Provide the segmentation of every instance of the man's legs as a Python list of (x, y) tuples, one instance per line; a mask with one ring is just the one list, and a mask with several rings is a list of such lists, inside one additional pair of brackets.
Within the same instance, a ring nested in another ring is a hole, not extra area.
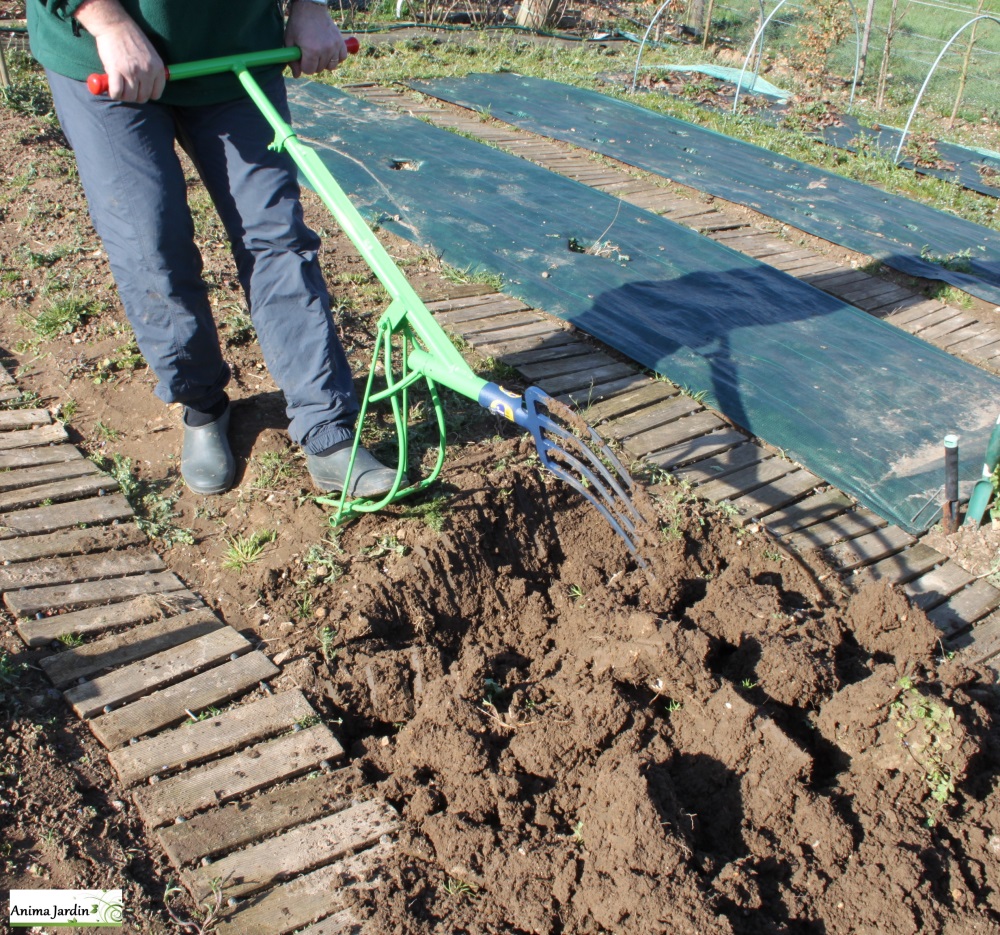
[(216, 328), (202, 275), (202, 260), (194, 242), (194, 229), (186, 198), (186, 183), (174, 147), (175, 127), (171, 110), (159, 104), (124, 104), (90, 94), (85, 84), (49, 72), (48, 76), (61, 125), (74, 149), (92, 220), (106, 248), (118, 291), (142, 353), (158, 378), (157, 395), (167, 403), (178, 402), (206, 412), (224, 400), (224, 390), (230, 372), (222, 357)]
[[(268, 369), (286, 398), (290, 437), (312, 455), (353, 439), (358, 408), (350, 368), (330, 312), (329, 298), (317, 255), (321, 241), (304, 223), (295, 167), (289, 155), (268, 150), (274, 132), (249, 96), (226, 104), (179, 110), (179, 139), (196, 164), (229, 235), (241, 280)], [(277, 78), (266, 90), (287, 118), (283, 80)]]

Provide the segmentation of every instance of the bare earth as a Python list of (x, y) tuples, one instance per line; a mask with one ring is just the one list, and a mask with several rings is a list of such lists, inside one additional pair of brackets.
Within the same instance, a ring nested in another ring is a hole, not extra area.
[[(127, 350), (130, 337), (62, 139), (44, 118), (0, 110), (1, 348), (21, 387), (66, 420), (74, 442), (95, 457), (123, 456), (157, 497), (175, 498), (173, 544), (153, 541), (168, 565), (230, 623), (263, 646), (284, 667), (281, 684), (301, 686), (349, 751), (344, 787), (360, 797), (383, 796), (399, 810), (405, 824), (378, 898), (355, 897), (372, 933), (805, 933), (814, 934), (1000, 933), (1000, 795), (997, 788), (997, 699), (991, 675), (942, 657), (936, 630), (893, 589), (871, 585), (855, 591), (669, 485), (650, 489), (664, 534), (645, 548), (652, 576), (638, 569), (596, 513), (536, 468), (530, 444), (464, 400), (448, 399), (456, 440), (443, 481), (418, 511), (403, 505), (332, 532), (328, 508), (313, 501), (302, 461), (288, 446), (282, 400), (234, 315), (244, 309), (222, 236), (192, 181), (206, 271), (234, 372), (234, 445), (241, 464), (238, 489), (212, 500), (193, 496), (178, 480), (180, 416), (152, 397), (153, 377)], [(162, 906), (172, 871), (114, 779), (101, 749), (36, 667), (45, 650), (25, 650), (7, 616), (1, 637), (0, 704), (5, 726), (0, 755), (0, 887), (124, 887), (135, 933), (177, 932)], [(311, 197), (308, 216), (326, 235), (325, 261), (347, 347), (360, 375), (366, 369), (380, 300), (364, 265)], [(39, 339), (28, 319), (70, 294), (96, 300), (91, 316), (67, 333)], [(385, 241), (417, 283), (431, 292), (443, 283), (434, 258), (398, 241)], [(275, 531), (262, 557), (241, 572), (223, 567), (231, 538)], [(180, 897), (177, 912), (198, 913)]]

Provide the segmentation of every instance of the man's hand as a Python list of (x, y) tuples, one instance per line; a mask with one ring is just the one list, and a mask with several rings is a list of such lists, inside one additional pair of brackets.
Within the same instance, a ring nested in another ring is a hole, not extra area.
[(108, 76), (108, 94), (111, 99), (127, 102), (142, 103), (159, 98), (164, 90), (166, 79), (165, 65), (153, 46), (135, 22), (125, 12), (117, 0), (86, 0), (76, 10), (74, 18), (94, 37), (101, 62)]
[(338, 27), (334, 24), (326, 7), (316, 3), (300, 0), (291, 4), (285, 32), (285, 47), (298, 46), (302, 53), (300, 61), (289, 63), (293, 76), (297, 78), (304, 74), (312, 74), (337, 68), (348, 56), (346, 45)]

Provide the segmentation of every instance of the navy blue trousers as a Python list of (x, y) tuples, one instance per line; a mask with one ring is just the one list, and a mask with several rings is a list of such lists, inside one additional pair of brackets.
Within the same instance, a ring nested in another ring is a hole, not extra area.
[[(348, 363), (331, 314), (329, 297), (318, 260), (319, 238), (304, 222), (295, 167), (289, 156), (268, 150), (274, 133), (249, 97), (216, 105), (172, 107), (153, 102), (133, 105), (91, 95), (84, 83), (48, 72), (58, 117), (75, 154), (92, 221), (106, 248), (119, 293), (140, 349), (158, 379), (157, 397), (204, 411), (221, 401), (230, 373), (221, 350), (187, 200), (187, 188), (175, 140), (193, 161), (226, 229), (266, 365), (285, 397), (291, 438), (312, 454), (352, 437), (359, 408)], [(288, 119), (284, 82), (280, 77), (264, 89), (279, 111)]]

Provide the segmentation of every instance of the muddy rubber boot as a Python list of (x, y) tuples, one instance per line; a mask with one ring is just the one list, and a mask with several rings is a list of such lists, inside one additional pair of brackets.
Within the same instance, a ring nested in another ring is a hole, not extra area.
[(182, 476), (190, 490), (202, 495), (214, 495), (223, 493), (231, 487), (235, 477), (236, 463), (227, 438), (231, 409), (227, 406), (222, 415), (213, 422), (198, 427), (187, 424), (185, 412), (181, 472)]
[[(383, 465), (366, 448), (358, 447), (348, 497), (372, 499), (385, 495), (392, 487), (396, 477), (396, 470)], [(308, 454), (306, 460), (308, 469), (315, 485), (325, 492), (343, 492), (351, 457), (351, 447), (348, 446), (325, 456)], [(400, 486), (406, 486), (408, 482), (404, 475)]]

